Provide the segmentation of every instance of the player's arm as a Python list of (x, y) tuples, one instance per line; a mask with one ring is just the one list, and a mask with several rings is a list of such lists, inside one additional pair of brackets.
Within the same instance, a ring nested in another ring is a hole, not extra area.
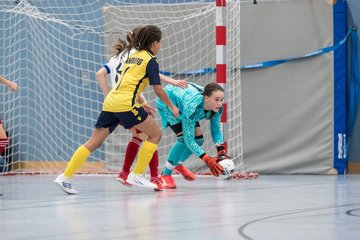
[(188, 86), (188, 84), (186, 80), (176, 80), (174, 79), (161, 74), (160, 75), (161, 82), (162, 81), (172, 85), (183, 88), (187, 88)]
[[(190, 151), (195, 155), (200, 158), (205, 152), (197, 143), (195, 139), (195, 128), (196, 122), (195, 122), (187, 117), (183, 116), (182, 123), (183, 137), (184, 135), (184, 141)], [(183, 114), (186, 115), (186, 113)]]
[(139, 101), (140, 106), (144, 106), (147, 105), (147, 102), (144, 96), (142, 95), (144, 94), (140, 94), (138, 98), (138, 103)]
[(110, 70), (105, 67), (101, 67), (97, 72), (96, 74), (96, 78), (100, 88), (102, 91), (105, 97), (106, 97), (109, 92), (110, 92), (110, 88), (107, 86), (105, 76), (111, 72), (108, 71)]
[(179, 114), (179, 109), (172, 103), (167, 94), (161, 85), (161, 82), (159, 74), (159, 66), (157, 61), (156, 58), (152, 58), (148, 63), (146, 68), (146, 72), (149, 78), (150, 85), (152, 85), (155, 93), (164, 104), (168, 106), (176, 118), (178, 118)]
[(169, 107), (175, 118), (178, 118), (179, 114), (179, 110), (172, 102), (169, 98), (167, 94), (164, 89), (163, 89), (161, 85), (153, 85), (153, 88), (155, 93), (163, 103)]
[(205, 162), (208, 167), (213, 175), (217, 176), (222, 173), (223, 169), (217, 162), (218, 159), (215, 157), (211, 157), (196, 143), (194, 134), (195, 130), (195, 122), (188, 118), (184, 118), (182, 121), (182, 126), (183, 130), (184, 140), (188, 148), (198, 157)]
[(139, 103), (141, 107), (143, 107), (146, 112), (151, 116), (153, 116), (153, 114), (155, 111), (155, 109), (150, 106), (147, 102), (144, 96), (142, 95), (144, 94), (140, 94), (138, 98), (138, 103)]
[(214, 116), (211, 117), (210, 121), (210, 125), (211, 135), (214, 143), (217, 149), (217, 154), (219, 158), (230, 158), (227, 154), (227, 152), (224, 145), (223, 136), (222, 134), (220, 120), (222, 112), (222, 108), (220, 108), (219, 112), (215, 113)]
[(16, 91), (18, 87), (17, 83), (11, 81), (2, 76), (0, 76), (0, 83), (5, 85), (12, 91)]

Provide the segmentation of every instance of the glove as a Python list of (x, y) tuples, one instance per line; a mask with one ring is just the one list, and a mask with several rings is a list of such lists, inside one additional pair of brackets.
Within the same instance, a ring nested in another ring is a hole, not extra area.
[(206, 154), (204, 154), (201, 158), (207, 165), (213, 175), (217, 177), (218, 175), (223, 173), (223, 169), (222, 166), (217, 163), (218, 159), (210, 156)]
[(227, 150), (226, 152), (225, 147), (223, 143), (222, 145), (216, 146), (218, 152), (217, 153), (218, 158), (222, 160), (225, 159), (230, 159), (230, 156), (227, 155)]

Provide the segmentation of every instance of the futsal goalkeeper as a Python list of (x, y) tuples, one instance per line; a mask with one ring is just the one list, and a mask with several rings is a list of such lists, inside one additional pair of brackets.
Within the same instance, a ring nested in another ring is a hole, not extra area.
[[(199, 121), (203, 119), (209, 119), (212, 139), (217, 149), (218, 157), (228, 157), (225, 148), (220, 126), (220, 118), (223, 110), (222, 105), (224, 97), (224, 89), (216, 83), (207, 84), (204, 88), (194, 83), (189, 83), (188, 88), (182, 89), (169, 85), (164, 88), (172, 102), (179, 108), (180, 114), (179, 118), (174, 118), (169, 108), (158, 97), (156, 101), (157, 109), (159, 110), (164, 130), (168, 125), (176, 135), (177, 140), (170, 150), (161, 178), (165, 188), (170, 189), (176, 188), (176, 184), (172, 176), (172, 172), (176, 165), (178, 167), (183, 163), (193, 154), (194, 154), (205, 162), (213, 175), (217, 176), (222, 173), (222, 168), (217, 162), (218, 158), (209, 156), (201, 147), (204, 142), (204, 139), (200, 127)], [(189, 171), (187, 180), (195, 180), (195, 175)]]

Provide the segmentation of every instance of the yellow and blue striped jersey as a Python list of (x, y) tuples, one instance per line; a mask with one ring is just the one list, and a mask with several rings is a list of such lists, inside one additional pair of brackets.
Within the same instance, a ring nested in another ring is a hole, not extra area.
[(103, 104), (103, 111), (112, 112), (120, 112), (131, 111), (135, 107), (139, 107), (138, 101), (138, 97), (145, 89), (149, 85), (160, 85), (161, 83), (159, 75), (159, 66), (156, 58), (150, 53), (144, 50), (142, 50), (134, 53), (129, 56), (124, 65), (119, 80), (113, 88), (106, 97)]

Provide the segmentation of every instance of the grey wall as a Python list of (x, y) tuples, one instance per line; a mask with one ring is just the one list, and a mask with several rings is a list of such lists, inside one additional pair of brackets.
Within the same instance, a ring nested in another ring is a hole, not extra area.
[[(269, 68), (254, 70), (246, 70), (242, 72), (243, 130), (244, 158), (247, 168), (266, 173), (326, 173), (333, 165), (333, 75), (333, 54), (329, 53), (320, 57), (288, 63)], [(310, 0), (302, 1), (268, 1), (255, 5), (248, 3), (243, 4), (241, 14), (241, 52), (242, 65), (255, 63), (263, 61), (302, 56), (312, 51), (332, 45), (333, 41), (332, 8), (326, 1)]]

